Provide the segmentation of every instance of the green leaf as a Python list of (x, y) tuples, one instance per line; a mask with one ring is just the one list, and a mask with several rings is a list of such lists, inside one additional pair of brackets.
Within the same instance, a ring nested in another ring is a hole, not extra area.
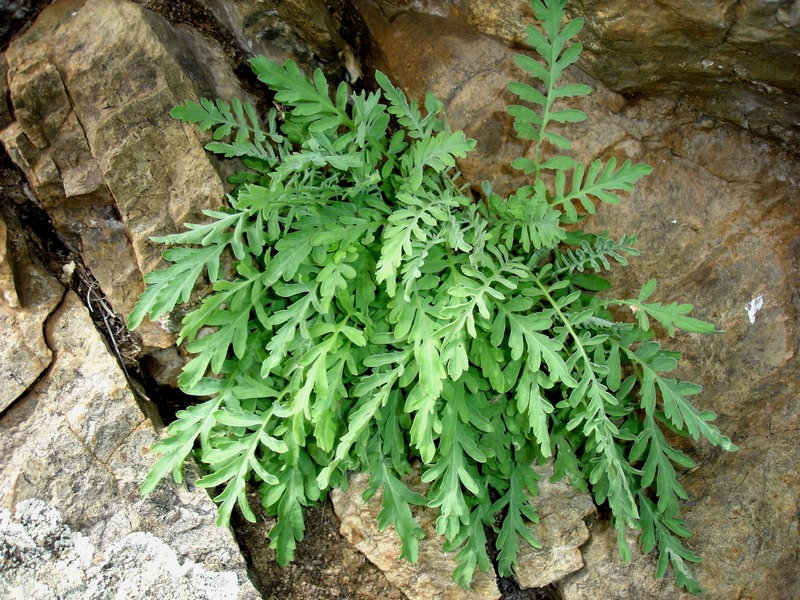
[(378, 461), (373, 468), (369, 487), (365, 492), (365, 500), (372, 496), (377, 489), (382, 486), (383, 490), (382, 499), (382, 508), (377, 517), (378, 528), (382, 531), (391, 524), (402, 542), (401, 558), (408, 560), (412, 565), (416, 564), (419, 553), (419, 541), (425, 537), (424, 531), (413, 516), (410, 509), (410, 505), (426, 506), (427, 502), (425, 496), (411, 490), (400, 481), (387, 467), (382, 461)]
[(520, 537), (533, 548), (541, 549), (542, 545), (535, 537), (531, 531), (527, 522), (536, 523), (539, 519), (525, 490), (533, 496), (539, 494), (535, 483), (538, 478), (531, 468), (523, 465), (517, 465), (512, 472), (507, 492), (493, 504), (492, 512), (496, 513), (504, 509), (507, 511), (496, 541), (498, 552), (497, 560), (498, 568), (498, 574), (502, 577), (513, 576), (518, 563), (519, 541)]
[(457, 566), (453, 574), (453, 580), (464, 588), (470, 589), (476, 567), (487, 573), (491, 567), (491, 561), (487, 551), (487, 542), (484, 529), (484, 516), (486, 509), (481, 505), (477, 505), (470, 514), (468, 525), (461, 528), (458, 534), (444, 545), (444, 550), (450, 552), (459, 550), (456, 556)]

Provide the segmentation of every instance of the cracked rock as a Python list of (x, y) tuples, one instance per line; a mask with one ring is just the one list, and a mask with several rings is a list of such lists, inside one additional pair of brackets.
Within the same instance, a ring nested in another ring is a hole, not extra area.
[(39, 378), (51, 362), (52, 354), (45, 341), (43, 330), (44, 322), (60, 301), (64, 293), (62, 285), (41, 266), (37, 264), (28, 252), (26, 236), (20, 232), (16, 222), (11, 222), (7, 229), (4, 219), (0, 216), (0, 294), (2, 298), (0, 302), (0, 352), (0, 414)]
[(49, 372), (0, 416), (0, 504), (7, 512), (0, 515), (0, 530), (5, 540), (4, 597), (32, 594), (34, 590), (50, 590), (52, 594), (33, 597), (105, 598), (111, 589), (124, 598), (225, 598), (251, 600), (259, 597), (246, 575), (244, 561), (229, 530), (214, 526), (215, 505), (204, 491), (163, 481), (151, 495), (141, 498), (138, 488), (155, 459), (148, 449), (158, 438), (151, 422), (142, 413), (117, 363), (94, 326), (86, 309), (71, 291), (46, 323), (47, 341), (54, 355)]

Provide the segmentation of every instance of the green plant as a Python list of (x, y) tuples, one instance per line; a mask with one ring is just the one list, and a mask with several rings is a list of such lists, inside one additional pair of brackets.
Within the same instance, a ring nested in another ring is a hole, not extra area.
[[(172, 116), (214, 132), (208, 151), (239, 158), (249, 170), (236, 175), (227, 208), (204, 212), (210, 221), (156, 240), (174, 247), (163, 253), (171, 267), (147, 275), (148, 286), (128, 320), (134, 329), (148, 313), (156, 320), (188, 300), (197, 280), (205, 273), (214, 289), (183, 318), (179, 339), (195, 357), (184, 368), (179, 385), (188, 394), (208, 398), (180, 413), (153, 450), (162, 455), (142, 486), (146, 494), (169, 472), (180, 482), (182, 462), (193, 451), (206, 472), (196, 485), (220, 489), (218, 524), (227, 524), (236, 504), (246, 519), (255, 520), (245, 494), (248, 481), (258, 482), (265, 511), (279, 518), (269, 534), (281, 564), (289, 561), (304, 532), (303, 507), (320, 501), (333, 486), (345, 486), (350, 471), (369, 472), (368, 498), (383, 488), (379, 527), (393, 525), (402, 542), (402, 556), (414, 563), (423, 532), (411, 513), (412, 504), (434, 508), (446, 551), (458, 551), (454, 579), (468, 587), (476, 567), (490, 568), (484, 526), (497, 529), (498, 573), (510, 576), (516, 564), (520, 538), (538, 547), (527, 522), (536, 522), (537, 464), (553, 460), (556, 480), (565, 477), (609, 506), (623, 556), (628, 557), (625, 531), (638, 529), (643, 552), (659, 549), (658, 576), (671, 564), (679, 585), (696, 592), (699, 588), (686, 563), (701, 560), (680, 542), (689, 535), (679, 516), (679, 500), (687, 498), (673, 466), (693, 467), (692, 459), (670, 446), (664, 430), (735, 450), (713, 424), (714, 414), (696, 409), (689, 400), (701, 387), (669, 377), (680, 355), (654, 342), (651, 324), (696, 333), (713, 333), (714, 326), (686, 315), (692, 306), (651, 302), (655, 281), (646, 282), (637, 298), (617, 300), (598, 295), (611, 286), (601, 273), (637, 254), (630, 235), (616, 241), (578, 227), (599, 201), (612, 204), (651, 168), (643, 164), (594, 161), (586, 168), (563, 153), (571, 144), (550, 125), (583, 121), (582, 111), (553, 108), (558, 100), (591, 93), (587, 85), (556, 85), (563, 70), (577, 59), (582, 46), (568, 43), (583, 26), (578, 18), (561, 27), (565, 0), (532, 1), (545, 33), (529, 27), (529, 41), (545, 62), (519, 55), (518, 64), (543, 87), (511, 82), (510, 89), (527, 104), (508, 107), (520, 136), (532, 142), (530, 157), (513, 162), (531, 181), (503, 199), (486, 183), (478, 201), (466, 188), (454, 166), (475, 144), (460, 131), (449, 131), (439, 102), (428, 94), (423, 109), (377, 72), (378, 92), (349, 95), (344, 83), (330, 97), (328, 83), (318, 70), (310, 80), (290, 61), (282, 67), (260, 57), (250, 63), (285, 111), (271, 110), (263, 127), (250, 104), (203, 101), (174, 108)], [(425, 492), (412, 491), (402, 480), (418, 465)], [(617, 305), (633, 310), (635, 322), (618, 321), (608, 308)], [(220, 266), (227, 252), (234, 258), (228, 273)]]

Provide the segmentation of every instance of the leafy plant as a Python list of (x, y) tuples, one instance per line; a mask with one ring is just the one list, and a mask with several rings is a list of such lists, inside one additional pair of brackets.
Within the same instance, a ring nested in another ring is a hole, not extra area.
[[(280, 66), (261, 57), (250, 63), (285, 111), (271, 110), (262, 126), (252, 106), (238, 102), (186, 102), (171, 114), (214, 133), (207, 150), (240, 159), (249, 170), (237, 173), (227, 207), (205, 213), (209, 221), (155, 240), (173, 247), (163, 253), (171, 267), (146, 275), (147, 286), (128, 322), (135, 329), (147, 315), (156, 320), (189, 300), (198, 279), (206, 276), (214, 289), (183, 318), (179, 339), (194, 356), (179, 377), (182, 390), (202, 400), (179, 414), (153, 450), (161, 455), (141, 488), (147, 494), (167, 472), (180, 482), (183, 461), (194, 451), (206, 473), (196, 485), (218, 490), (219, 524), (227, 524), (235, 505), (249, 521), (256, 519), (245, 494), (248, 482), (258, 483), (265, 512), (278, 518), (269, 534), (281, 564), (290, 561), (304, 531), (303, 508), (320, 501), (333, 486), (346, 486), (348, 472), (369, 472), (368, 498), (383, 489), (379, 527), (393, 526), (402, 541), (402, 556), (415, 563), (423, 533), (410, 508), (417, 505), (437, 510), (436, 529), (449, 551), (458, 551), (454, 580), (469, 587), (475, 568), (490, 569), (484, 526), (496, 529), (498, 573), (513, 574), (521, 541), (538, 546), (529, 524), (536, 521), (537, 464), (553, 460), (556, 480), (565, 477), (609, 507), (622, 554), (627, 558), (626, 531), (639, 530), (642, 551), (659, 550), (658, 576), (671, 564), (680, 587), (700, 590), (686, 563), (701, 560), (680, 542), (689, 535), (679, 516), (679, 501), (686, 498), (675, 467), (691, 468), (694, 461), (668, 443), (674, 434), (702, 438), (729, 451), (736, 447), (712, 424), (714, 413), (697, 409), (689, 400), (701, 387), (670, 377), (680, 356), (654, 341), (652, 326), (711, 334), (714, 326), (686, 315), (692, 306), (652, 302), (656, 281), (646, 282), (637, 298), (619, 300), (597, 295), (611, 287), (603, 273), (638, 253), (631, 235), (615, 241), (579, 227), (599, 202), (613, 204), (651, 169), (648, 165), (594, 161), (586, 168), (565, 154), (571, 143), (552, 125), (585, 120), (583, 112), (557, 107), (561, 100), (591, 93), (587, 85), (558, 83), (562, 72), (580, 56), (581, 44), (570, 42), (583, 25), (579, 18), (562, 27), (565, 0), (531, 2), (544, 31), (528, 27), (530, 43), (545, 62), (519, 55), (518, 64), (542, 86), (513, 82), (509, 87), (524, 103), (508, 107), (520, 136), (533, 144), (530, 154), (513, 162), (531, 181), (503, 199), (484, 181), (482, 198), (475, 199), (455, 168), (476, 143), (446, 125), (440, 103), (429, 94), (421, 107), (377, 72), (378, 91), (350, 95), (342, 83), (332, 96), (321, 72), (307, 79), (292, 61)], [(425, 491), (411, 491), (403, 478), (419, 467)], [(609, 308), (628, 307), (636, 322), (619, 321)], [(227, 273), (220, 265), (228, 253), (235, 260)]]

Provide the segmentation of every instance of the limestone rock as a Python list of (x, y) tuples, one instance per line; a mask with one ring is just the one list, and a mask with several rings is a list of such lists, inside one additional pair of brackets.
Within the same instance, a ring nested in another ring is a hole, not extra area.
[(583, 520), (597, 512), (591, 494), (576, 491), (566, 480), (556, 483), (549, 481), (553, 473), (552, 464), (545, 467), (537, 467), (536, 470), (541, 478), (538, 484), (539, 495), (532, 500), (539, 517), (539, 523), (533, 525), (534, 536), (542, 543), (542, 549), (535, 549), (523, 543), (518, 557), (517, 579), (521, 588), (543, 588), (560, 580), (571, 573), (579, 570), (585, 565), (580, 548), (589, 538), (589, 532)]
[[(693, 303), (698, 317), (713, 321), (722, 333), (713, 336), (683, 335), (664, 344), (685, 354), (678, 376), (703, 384), (706, 390), (693, 398), (699, 408), (718, 413), (718, 425), (742, 450), (732, 455), (687, 440), (682, 446), (701, 466), (681, 478), (689, 496), (683, 511), (693, 535), (686, 545), (705, 559), (694, 568), (709, 597), (796, 597), (800, 591), (796, 562), (800, 536), (796, 507), (800, 478), (795, 465), (800, 461), (798, 365), (798, 228), (796, 219), (800, 171), (796, 158), (784, 149), (741, 129), (720, 124), (670, 98), (644, 99), (622, 103), (600, 83), (575, 68), (567, 73), (568, 82), (589, 83), (596, 93), (574, 104), (589, 115), (587, 123), (567, 125), (561, 132), (574, 142), (573, 157), (585, 163), (596, 158), (648, 162), (655, 171), (617, 206), (602, 205), (586, 225), (592, 231), (608, 230), (616, 240), (624, 233), (638, 233), (642, 257), (610, 273), (617, 297), (635, 296), (642, 284), (654, 276), (660, 282), (655, 301)], [(508, 78), (520, 76), (511, 63), (513, 50), (450, 19), (407, 12), (396, 14), (390, 23), (371, 1), (358, 4), (372, 33), (373, 63), (417, 98), (426, 90), (434, 90), (444, 102), (452, 127), (463, 128), (478, 141), (478, 161), (463, 164), (467, 178), (482, 177), (511, 186), (520, 180), (503, 165), (526, 150), (502, 137), (512, 135), (500, 107)], [(630, 596), (621, 576), (612, 576), (617, 548), (592, 537), (582, 557), (587, 566), (565, 581), (582, 581), (573, 598), (675, 597), (679, 592), (669, 583), (654, 582), (653, 592)], [(627, 567), (629, 579), (652, 577), (650, 557)]]
[[(126, 317), (143, 288), (142, 276), (160, 265), (162, 247), (150, 241), (150, 236), (176, 232), (185, 221), (200, 218), (200, 210), (217, 207), (224, 198), (224, 184), (195, 130), (171, 119), (168, 111), (188, 98), (244, 96), (219, 50), (191, 30), (176, 30), (160, 17), (126, 0), (59, 0), (48, 7), (25, 35), (13, 42), (6, 53), (9, 94), (16, 120), (0, 133), (0, 138), (13, 160), (22, 169), (62, 237), (80, 254), (116, 311)], [(146, 324), (140, 331), (147, 346), (164, 347), (171, 345), (173, 337), (155, 324)]]
[(50, 364), (53, 355), (43, 336), (43, 326), (47, 318), (59, 303), (63, 295), (63, 289), (59, 282), (32, 259), (27, 247), (27, 238), (19, 231), (17, 222), (9, 221), (11, 227), (7, 228), (4, 218), (0, 216), (0, 296), (0, 383), (0, 414), (4, 410), (32, 385)]
[(392, 527), (379, 531), (377, 525), (377, 514), (381, 511), (380, 492), (365, 504), (361, 497), (368, 484), (368, 475), (360, 474), (352, 477), (347, 492), (336, 489), (331, 492), (334, 509), (341, 522), (340, 532), (373, 563), (384, 572), (388, 580), (402, 591), (409, 600), (497, 600), (500, 596), (492, 569), (488, 574), (476, 569), (471, 590), (464, 590), (452, 581), (452, 572), (456, 565), (454, 555), (442, 552), (442, 540), (435, 532), (435, 511), (426, 508), (415, 515), (427, 536), (419, 542), (419, 557), (416, 567), (401, 558), (401, 543)]
[(6, 509), (0, 509), (0, 536), (5, 548), (3, 569), (0, 575), (0, 590), (10, 597), (24, 596), (33, 598), (54, 597), (69, 599), (96, 599), (112, 597), (124, 597), (133, 600), (146, 600), (157, 596), (163, 598), (191, 598), (201, 600), (236, 600), (242, 596), (236, 572), (211, 571), (187, 558), (184, 563), (170, 546), (152, 534), (141, 532), (130, 533), (101, 553), (86, 536), (72, 530), (63, 520), (58, 510), (40, 500), (32, 499), (18, 503), (14, 516)]
[[(42, 583), (63, 597), (85, 598), (104, 597), (108, 589), (116, 589), (124, 597), (197, 597), (259, 598), (246, 576), (243, 560), (229, 531), (214, 525), (215, 506), (204, 491), (164, 481), (149, 497), (139, 497), (138, 488), (155, 457), (146, 450), (158, 439), (151, 423), (144, 417), (122, 373), (77, 297), (70, 292), (46, 325), (48, 342), (56, 356), (47, 375), (0, 416), (0, 504), (7, 512), (0, 515), (0, 535), (11, 536), (12, 559), (17, 561), (4, 571), (4, 585), (16, 594)], [(50, 522), (53, 535), (44, 533), (37, 522)], [(213, 595), (224, 585), (224, 596)]]

